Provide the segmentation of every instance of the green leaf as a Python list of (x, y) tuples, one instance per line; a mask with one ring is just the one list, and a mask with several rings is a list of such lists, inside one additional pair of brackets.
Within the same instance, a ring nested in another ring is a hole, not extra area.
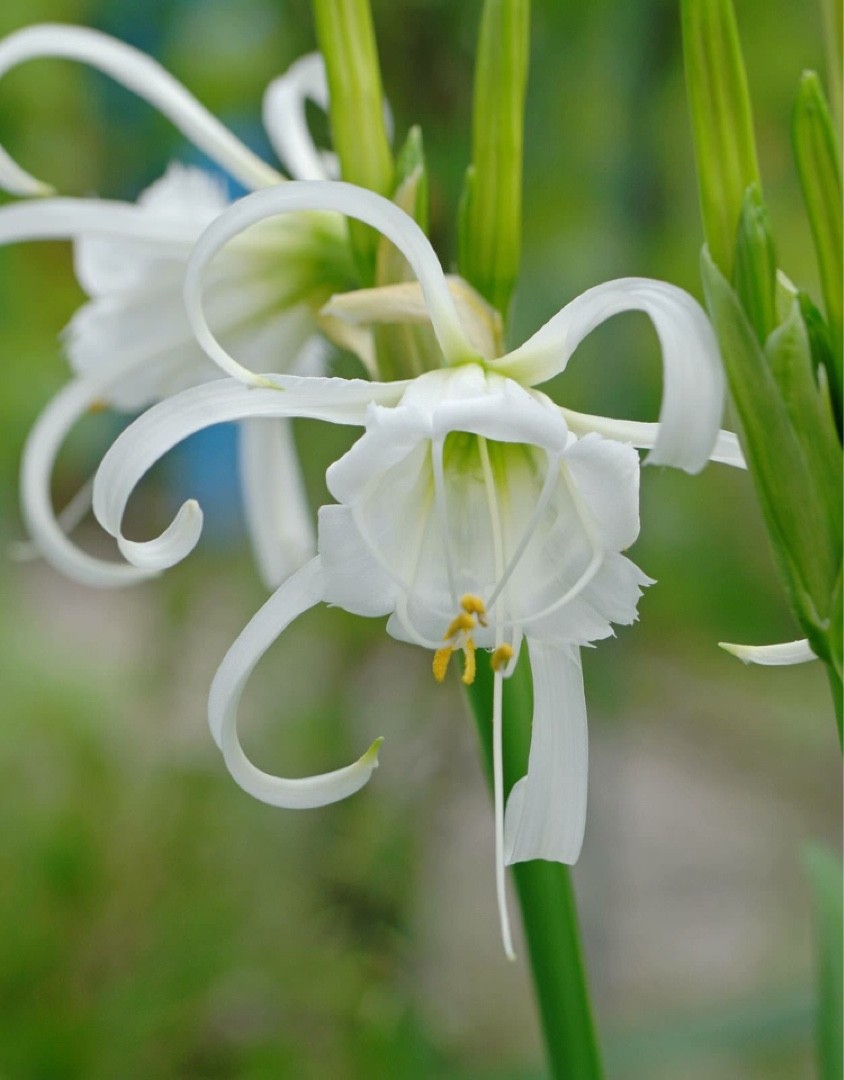
[(459, 220), (459, 271), (505, 318), (517, 276), (521, 249), (521, 211), (524, 105), (528, 72), (530, 0), (486, 0), (482, 15), (475, 71), (473, 116), (472, 166), (467, 174)]
[(715, 263), (728, 278), (732, 276), (732, 261), (745, 192), (750, 185), (760, 183), (752, 124), (751, 106), (735, 16), (731, 0), (682, 0), (681, 13), (685, 74), (692, 123), (704, 235)]
[(733, 277), (738, 295), (760, 342), (764, 342), (777, 323), (776, 312), (776, 256), (769, 216), (758, 184), (753, 184), (745, 191), (738, 229)]
[(825, 502), (826, 515), (831, 523), (840, 522), (844, 511), (842, 500), (841, 450), (829, 395), (824, 368), (817, 369), (820, 379), (816, 378), (809, 333), (803, 319), (800, 299), (795, 299), (785, 320), (768, 337), (764, 350), (796, 435), (802, 447), (808, 467)]
[[(818, 654), (825, 656), (832, 594), (839, 565), (841, 525), (831, 516), (825, 486), (810, 467), (769, 361), (762, 349), (736, 295), (704, 247), (701, 270), (707, 303), (721, 346), (729, 384), (742, 429), (745, 454), (794, 609)], [(778, 358), (785, 368), (793, 360)], [(785, 339), (774, 349), (786, 349)], [(790, 339), (787, 348), (796, 347)]]
[[(553, 1080), (601, 1080), (603, 1074), (585, 975), (575, 902), (568, 866), (535, 859), (513, 867), (547, 1052)], [(532, 725), (532, 685), (526, 648), (512, 676), (504, 681), (503, 761), (505, 793), (526, 773)], [(491, 730), (493, 677), (490, 665), (479, 663), (475, 682), (467, 689), (490, 779), (492, 771), (492, 749)]]
[[(429, 206), (429, 194), (427, 172), (422, 132), (418, 125), (414, 125), (409, 131), (404, 144), (396, 158), (396, 188), (392, 199), (415, 219), (424, 232), (428, 232)], [(403, 193), (412, 191), (412, 197)]]
[(815, 247), (835, 363), (829, 372), (833, 393), (840, 406), (842, 391), (842, 293), (844, 289), (842, 217), (842, 183), (838, 144), (829, 110), (817, 74), (805, 71), (800, 81), (794, 112), (792, 130), (794, 153)]
[(821, 846), (813, 845), (805, 852), (805, 862), (813, 893), (819, 997), (817, 1022), (819, 1080), (839, 1080), (844, 1072), (844, 1061), (842, 1054), (844, 999), (842, 992), (842, 955), (844, 951), (844, 928), (842, 924), (842, 865), (837, 857)]
[[(325, 61), (330, 95), (330, 118), (334, 148), (339, 156), (342, 179), (389, 197), (393, 187), (393, 164), (385, 122), (383, 92), (372, 18), (368, 0), (311, 0), (318, 42)], [(364, 284), (371, 285), (373, 281), (378, 234), (367, 226), (354, 222), (349, 225), (352, 244)]]
[[(829, 329), (822, 315), (807, 293), (801, 291), (797, 294), (802, 316), (808, 333), (815, 372), (820, 379), (820, 369), (824, 369), (828, 386), (834, 375), (832, 371), (834, 363), (832, 344)], [(836, 399), (830, 389), (830, 398), (840, 438), (844, 429), (842, 422), (842, 401), (840, 395)]]

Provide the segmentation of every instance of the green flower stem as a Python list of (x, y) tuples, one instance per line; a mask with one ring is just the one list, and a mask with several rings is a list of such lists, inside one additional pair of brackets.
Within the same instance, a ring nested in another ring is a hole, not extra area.
[[(573, 890), (568, 866), (536, 859), (513, 867), (543, 1032), (553, 1080), (601, 1080), (603, 1073), (587, 987)], [(504, 682), (504, 784), (506, 793), (527, 770), (532, 714), (532, 690), (529, 666), (525, 650), (514, 674)], [(476, 681), (468, 690), (490, 779), (492, 767), (491, 729), (493, 678), (489, 664), (479, 663)]]
[[(388, 197), (393, 193), (393, 161), (386, 129), (383, 94), (377, 48), (368, 0), (311, 0), (318, 42), (325, 61), (330, 94), (330, 115), (333, 145), (338, 155), (343, 179)], [(375, 259), (378, 236), (371, 228), (353, 222), (350, 227), (353, 248), (366, 285), (374, 284)]]

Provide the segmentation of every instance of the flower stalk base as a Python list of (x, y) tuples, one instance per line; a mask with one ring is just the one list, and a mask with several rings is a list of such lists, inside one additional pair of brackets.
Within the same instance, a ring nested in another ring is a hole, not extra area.
[[(574, 893), (568, 866), (543, 860), (533, 860), (512, 866), (522, 917), (526, 942), (552, 1080), (600, 1080), (604, 1076), (592, 1015), (581, 946)], [(532, 690), (529, 664), (524, 654), (511, 677), (504, 681), (504, 777), (505, 795), (526, 771), (531, 734)], [(488, 663), (479, 662), (475, 682), (466, 689), (478, 729), (488, 777), (492, 777), (493, 670)]]

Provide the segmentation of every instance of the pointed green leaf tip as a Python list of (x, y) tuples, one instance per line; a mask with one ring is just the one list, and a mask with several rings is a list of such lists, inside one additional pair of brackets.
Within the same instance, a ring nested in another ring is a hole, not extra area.
[(734, 279), (737, 292), (750, 321), (756, 331), (758, 339), (762, 344), (776, 325), (776, 257), (768, 212), (757, 184), (753, 184), (745, 192), (739, 224), (735, 256)]
[(702, 219), (705, 237), (714, 262), (724, 275), (731, 278), (737, 230), (747, 188), (759, 180), (749, 94), (734, 11), (730, 0), (682, 0), (681, 7), (684, 62), (694, 141)]
[(829, 325), (834, 364), (830, 377), (835, 398), (840, 404), (842, 391), (842, 291), (844, 284), (842, 244), (842, 181), (838, 146), (832, 119), (817, 75), (809, 70), (801, 77), (795, 105), (792, 130), (794, 153), (810, 224), (818, 263), (825, 308)]
[(518, 272), (521, 247), (521, 210), (524, 107), (528, 71), (530, 7), (529, 0), (486, 0), (482, 15), (475, 71), (473, 118), (472, 163), (466, 177), (460, 214), (459, 271), (505, 317)]

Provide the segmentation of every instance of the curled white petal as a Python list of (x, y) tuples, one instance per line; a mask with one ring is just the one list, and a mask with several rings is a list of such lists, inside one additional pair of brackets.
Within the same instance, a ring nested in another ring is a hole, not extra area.
[[(638, 448), (649, 449), (654, 447), (659, 436), (659, 423), (622, 420), (596, 415), (580, 413), (563, 407), (561, 411), (570, 429), (578, 436), (594, 433)], [(720, 429), (708, 460), (746, 470), (746, 463), (737, 435), (733, 432)]]
[(202, 283), (205, 269), (220, 249), (247, 228), (283, 213), (309, 210), (334, 211), (363, 222), (379, 230), (405, 255), (422, 287), (434, 331), (446, 360), (450, 363), (477, 357), (464, 331), (437, 257), (427, 238), (415, 221), (390, 201), (374, 193), (344, 182), (293, 181), (272, 189), (255, 192), (237, 201), (208, 227), (196, 244), (187, 267), (184, 290), (185, 304), (196, 338), (209, 357), (226, 372), (248, 382), (261, 384), (260, 378), (237, 362), (219, 343), (209, 328), (202, 306)]
[[(66, 535), (71, 534), (91, 510), (93, 489), (93, 478), (90, 478), (76, 493), (60, 512), (56, 513), (56, 521), (62, 532)], [(10, 558), (22, 562), (34, 561), (42, 557), (37, 546), (31, 541), (17, 541), (11, 543), (7, 550)]]
[(145, 566), (164, 569), (185, 556), (196, 542), (202, 526), (197, 506), (184, 505), (179, 517), (161, 537), (148, 542), (126, 541), (121, 532), (123, 514), (133, 489), (156, 461), (189, 435), (218, 423), (255, 418), (307, 417), (341, 424), (362, 425), (369, 402), (396, 403), (407, 383), (399, 382), (386, 384), (352, 380), (273, 375), (273, 389), (251, 388), (236, 380), (220, 380), (183, 391), (149, 409), (118, 438), (106, 454), (94, 479), (93, 511), (104, 529), (117, 538), (128, 559)]
[(253, 550), (262, 579), (268, 587), (275, 588), (316, 553), (316, 532), (312, 513), (305, 490), (290, 420), (251, 420), (240, 423), (239, 459), (241, 483), (246, 519)]
[(209, 698), (209, 724), (234, 780), (250, 795), (268, 804), (288, 809), (304, 809), (322, 806), (344, 799), (366, 785), (378, 763), (379, 738), (354, 764), (329, 773), (300, 779), (287, 779), (269, 774), (259, 769), (246, 757), (237, 736), (237, 708), (244, 688), (254, 668), (270, 646), (293, 620), (322, 600), (322, 577), (319, 559), (315, 558), (290, 577), (256, 614), (231, 647), (215, 675)]
[(82, 584), (93, 587), (110, 587), (131, 585), (150, 577), (149, 572), (124, 563), (100, 559), (78, 548), (67, 536), (53, 509), (50, 491), (53, 467), (64, 438), (75, 424), (101, 397), (101, 387), (79, 380), (68, 384), (55, 396), (41, 414), (32, 429), (24, 447), (21, 466), (21, 497), (23, 518), (33, 544), (41, 556), (63, 574)]
[[(280, 174), (251, 151), (195, 99), (192, 94), (156, 61), (138, 50), (98, 31), (79, 26), (52, 24), (43, 24), (16, 31), (0, 41), (0, 76), (27, 60), (45, 57), (65, 58), (88, 64), (109, 76), (158, 109), (196, 146), (248, 188), (271, 186), (284, 178)], [(0, 185), (10, 192), (22, 195), (50, 194), (52, 188), (33, 177), (14, 162), (4, 149), (0, 148)]]
[(794, 665), (816, 660), (817, 656), (810, 647), (808, 640), (803, 639), (794, 641), (762, 646), (754, 646), (720, 642), (719, 646), (746, 664), (756, 664), (766, 666), (783, 666)]
[(719, 430), (724, 398), (724, 377), (716, 338), (703, 309), (689, 294), (670, 284), (643, 278), (623, 278), (591, 288), (565, 306), (522, 346), (490, 365), (524, 384), (537, 385), (562, 371), (579, 343), (597, 326), (615, 314), (632, 310), (642, 311), (651, 319), (660, 341), (663, 364), (663, 392), (658, 435), (649, 459), (652, 463), (676, 466), (693, 473), (699, 471), (709, 458)]
[(329, 106), (329, 95), (324, 62), (321, 54), (315, 52), (302, 57), (293, 63), (284, 74), (269, 84), (263, 99), (263, 122), (272, 147), (292, 178), (299, 180), (324, 180), (334, 178), (338, 173), (336, 155), (319, 150), (315, 145), (308, 126), (305, 108), (306, 101), (310, 100), (326, 113)]
[(128, 561), (138, 567), (156, 572), (170, 568), (186, 557), (196, 545), (201, 534), (203, 522), (203, 513), (198, 503), (191, 499), (183, 503), (173, 521), (161, 535), (153, 540), (143, 542), (132, 541), (119, 534), (116, 538), (121, 552)]
[(528, 774), (515, 784), (508, 799), (505, 818), (505, 855), (508, 864), (539, 858), (569, 864), (576, 862), (581, 850), (585, 827), (588, 771), (588, 740), (586, 710), (579, 650), (542, 643), (528, 638), (534, 686), (534, 709)]

